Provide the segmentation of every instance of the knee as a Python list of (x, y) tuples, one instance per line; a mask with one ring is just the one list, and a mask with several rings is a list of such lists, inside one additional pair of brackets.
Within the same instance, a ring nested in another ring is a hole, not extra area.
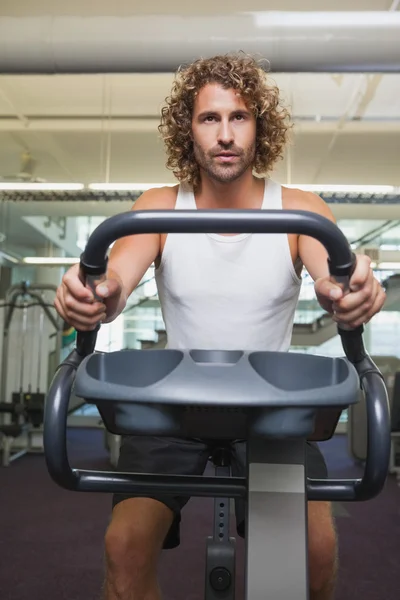
[(148, 570), (152, 561), (152, 554), (149, 545), (148, 534), (140, 523), (127, 523), (115, 520), (111, 522), (106, 532), (104, 541), (106, 562), (109, 569), (113, 571), (123, 571), (127, 569), (131, 571), (138, 571), (143, 572)]
[(318, 530), (309, 533), (309, 545), (308, 549), (309, 557), (309, 582), (311, 591), (316, 593), (333, 588), (336, 576), (337, 564), (337, 538), (333, 523), (321, 525)]

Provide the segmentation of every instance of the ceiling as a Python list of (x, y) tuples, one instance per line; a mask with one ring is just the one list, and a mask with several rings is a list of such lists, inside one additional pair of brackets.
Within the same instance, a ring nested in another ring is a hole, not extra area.
[[(95, 182), (110, 181), (161, 182), (174, 180), (165, 168), (164, 150), (157, 131), (161, 106), (169, 91), (173, 78), (170, 74), (0, 76), (0, 174), (7, 177), (19, 173), (21, 152), (28, 151), (36, 163), (33, 176), (53, 181)], [(400, 154), (400, 74), (381, 75), (271, 74), (271, 78), (279, 87), (285, 104), (290, 106), (295, 124), (293, 140), (284, 160), (278, 165), (277, 176), (283, 182), (299, 183), (400, 184), (399, 158)]]
[[(165, 0), (153, 0), (147, 3), (132, 2), (132, 0), (116, 0), (110, 5), (109, 0), (98, 0), (94, 3), (84, 2), (80, 0), (71, 0), (67, 3), (55, 2), (51, 0), (2, 0), (0, 11), (0, 15), (17, 17), (51, 15), (64, 16), (107, 16), (111, 14), (115, 16), (125, 16), (137, 14), (189, 14), (193, 15), (206, 14), (219, 14), (230, 13), (243, 10), (243, 0), (230, 0), (229, 4), (217, 3), (213, 0), (204, 0), (200, 3), (192, 4), (183, 0), (169, 0), (166, 4)], [(346, 0), (326, 0), (322, 2), (315, 0), (302, 0), (301, 4), (296, 0), (269, 0), (267, 4), (264, 0), (249, 0), (246, 4), (246, 11), (263, 11), (268, 10), (287, 11), (372, 11), (389, 10), (393, 3), (389, 0), (354, 0), (350, 3)]]
[[(54, 182), (80, 182), (86, 184), (97, 182), (173, 182), (173, 176), (166, 169), (164, 151), (157, 130), (161, 106), (170, 89), (173, 78), (171, 74), (121, 74), (83, 75), (0, 75), (0, 177), (14, 178), (21, 172), (22, 154), (32, 156), (24, 165), (32, 176)], [(288, 148), (284, 160), (278, 164), (273, 176), (283, 183), (302, 184), (380, 184), (400, 186), (400, 74), (292, 74), (272, 73), (271, 78), (280, 88), (283, 100), (291, 109), (295, 125), (292, 143)], [(157, 0), (147, 4), (124, 1), (109, 2), (100, 0), (92, 4), (71, 0), (67, 3), (56, 3), (52, 0), (1, 0), (0, 17), (55, 16), (120, 16), (138, 14), (219, 14), (243, 10), (243, 1), (233, 0), (228, 4), (216, 4), (214, 0), (205, 0), (195, 6), (181, 0)], [(301, 3), (302, 10), (335, 11), (381, 11), (396, 8), (399, 3), (387, 0), (331, 0), (323, 3), (306, 0)], [(25, 210), (20, 205), (17, 210), (11, 207), (7, 213), (16, 240), (35, 246), (43, 241), (38, 233), (26, 224), (17, 229)], [(268, 10), (299, 11), (297, 0), (268, 1)], [(64, 202), (62, 206), (65, 215), (96, 213), (96, 208)], [(246, 11), (265, 11), (265, 0), (248, 0)]]

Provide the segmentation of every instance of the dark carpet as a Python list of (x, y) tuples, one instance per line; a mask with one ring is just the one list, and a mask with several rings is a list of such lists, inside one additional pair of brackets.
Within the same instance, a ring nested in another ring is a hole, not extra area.
[[(110, 516), (111, 496), (103, 494), (73, 493), (60, 489), (49, 479), (43, 456), (31, 455), (19, 459), (8, 468), (0, 469), (0, 600), (99, 600), (103, 574), (103, 536)], [(340, 546), (340, 569), (336, 600), (398, 600), (400, 596), (400, 490), (393, 479), (389, 478), (385, 489), (379, 497), (369, 502), (335, 506)], [(204, 538), (212, 532), (212, 499), (191, 499), (183, 514), (182, 541), (180, 548), (163, 553), (160, 565), (160, 578), (165, 600), (199, 600), (203, 598), (204, 582), (205, 548)], [(101, 431), (76, 429), (69, 432), (70, 459), (73, 466), (82, 468), (109, 469)], [(345, 438), (337, 437), (322, 446), (332, 476), (360, 476), (360, 470), (348, 456)], [(237, 600), (243, 599), (243, 575), (239, 573), (237, 579)], [(238, 540), (238, 571), (243, 563), (243, 542)]]

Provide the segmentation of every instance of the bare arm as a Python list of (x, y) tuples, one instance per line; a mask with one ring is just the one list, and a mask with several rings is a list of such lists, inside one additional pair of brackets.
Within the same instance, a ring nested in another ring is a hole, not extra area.
[[(305, 267), (314, 281), (320, 278), (329, 276), (329, 272), (327, 260), (328, 256), (326, 249), (319, 241), (311, 237), (300, 235), (298, 243), (298, 253)], [(318, 214), (330, 220), (335, 223), (335, 218), (329, 206), (318, 196), (312, 193), (304, 193), (301, 202), (301, 210), (307, 210)]]
[[(110, 253), (107, 270), (107, 279), (115, 279), (119, 281), (122, 291), (117, 305), (110, 308), (109, 320), (111, 320), (123, 310), (127, 300), (139, 283), (147, 270), (161, 253), (161, 237), (159, 233), (138, 234), (122, 238), (116, 241)], [(175, 203), (175, 193), (173, 188), (157, 188), (145, 191), (135, 203), (132, 210), (136, 211), (141, 210), (172, 209)]]
[[(350, 281), (350, 291), (346, 296), (340, 287), (330, 277), (327, 261), (328, 255), (326, 250), (322, 244), (313, 238), (306, 236), (299, 236), (298, 247), (298, 253), (304, 265), (314, 280), (316, 296), (321, 306), (329, 312), (334, 314), (334, 320), (348, 325), (353, 328), (366, 323), (382, 308), (386, 297), (384, 291), (375, 277), (370, 266), (371, 262), (367, 256), (361, 255), (357, 256), (356, 266)], [(301, 200), (301, 209), (311, 211), (321, 215), (335, 223), (335, 219), (330, 209), (324, 201), (316, 195), (304, 193)]]
[[(108, 280), (113, 279), (117, 279), (121, 285), (122, 293), (115, 311), (118, 314), (122, 311), (130, 295), (139, 283), (147, 270), (155, 260), (160, 251), (160, 235), (156, 233), (152, 234), (148, 234), (134, 235), (118, 239), (111, 250), (109, 257), (106, 277)], [(151, 210), (155, 202), (159, 201), (159, 194), (154, 194), (155, 190), (149, 190), (142, 195), (135, 203), (132, 209), (133, 211), (142, 210)]]
[[(117, 241), (111, 250), (107, 268), (106, 280), (96, 286), (96, 298), (90, 289), (84, 286), (79, 274), (79, 264), (73, 265), (63, 277), (62, 284), (58, 287), (55, 302), (55, 307), (64, 320), (80, 331), (92, 330), (99, 322), (109, 322), (115, 319), (123, 310), (129, 296), (138, 284), (147, 270), (161, 252), (161, 237), (158, 233), (127, 236)], [(133, 210), (143, 210), (170, 209), (174, 208), (176, 197), (176, 190), (172, 188), (160, 188), (149, 190), (143, 194), (133, 206)]]

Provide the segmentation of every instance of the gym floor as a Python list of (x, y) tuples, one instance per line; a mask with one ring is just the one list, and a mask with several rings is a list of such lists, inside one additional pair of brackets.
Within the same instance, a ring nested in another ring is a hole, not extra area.
[[(100, 600), (103, 572), (103, 536), (110, 516), (111, 496), (104, 494), (72, 493), (57, 487), (49, 478), (43, 456), (31, 455), (19, 459), (8, 468), (0, 469), (0, 600), (41, 600), (45, 598), (61, 600)], [(364, 503), (339, 505), (335, 507), (340, 545), (340, 563), (339, 582), (336, 596), (338, 600), (399, 600), (400, 524), (400, 489), (393, 478), (389, 478), (385, 490), (377, 499)], [(160, 565), (160, 579), (164, 595), (162, 600), (199, 600), (203, 599), (205, 555), (205, 537), (212, 533), (213, 501), (207, 498), (195, 498), (190, 501), (183, 514), (182, 541), (180, 548), (163, 553)], [(103, 434), (100, 430), (70, 429), (69, 434), (69, 449), (72, 466), (82, 468), (109, 469)], [(332, 476), (360, 476), (360, 470), (348, 456), (345, 437), (338, 436), (322, 446)], [(243, 598), (243, 578), (240, 567), (243, 563), (243, 541), (238, 541), (238, 557), (237, 598)], [(178, 574), (183, 578), (177, 582)]]

